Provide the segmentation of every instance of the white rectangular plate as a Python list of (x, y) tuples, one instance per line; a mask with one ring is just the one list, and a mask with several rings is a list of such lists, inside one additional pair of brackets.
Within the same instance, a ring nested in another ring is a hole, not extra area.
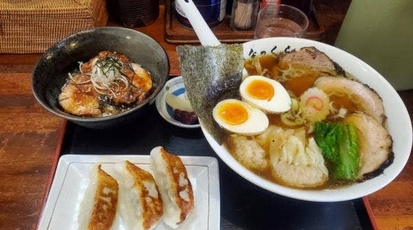
[[(60, 158), (52, 185), (42, 214), (39, 222), (38, 229), (58, 229), (62, 230), (67, 229), (73, 230), (78, 229), (78, 216), (80, 207), (85, 191), (89, 184), (90, 169), (97, 163), (102, 164), (102, 168), (109, 173), (116, 162), (127, 160), (150, 172), (150, 157), (147, 155), (65, 155)], [(178, 229), (197, 229), (214, 230), (220, 228), (220, 204), (219, 181), (218, 164), (216, 159), (212, 157), (198, 157), (180, 156), (186, 168), (193, 188), (195, 200), (195, 208), (185, 221), (180, 225)], [(160, 221), (154, 230), (158, 230), (171, 229), (164, 223)], [(125, 230), (120, 221), (115, 221), (113, 229)]]

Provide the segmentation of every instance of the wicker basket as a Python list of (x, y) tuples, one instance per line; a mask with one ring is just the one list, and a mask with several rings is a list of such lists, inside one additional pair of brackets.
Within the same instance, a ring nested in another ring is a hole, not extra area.
[(0, 53), (42, 53), (53, 44), (63, 38), (79, 31), (107, 25), (108, 16), (105, 0), (2, 0), (0, 3)]

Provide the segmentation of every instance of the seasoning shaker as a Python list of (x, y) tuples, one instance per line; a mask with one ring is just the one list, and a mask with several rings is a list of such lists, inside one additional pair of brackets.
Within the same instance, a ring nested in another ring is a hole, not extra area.
[(231, 17), (230, 25), (231, 29), (236, 30), (252, 30), (255, 28), (257, 16), (260, 6), (260, 0), (233, 0), (232, 10)]
[(148, 25), (154, 22), (158, 18), (159, 14), (159, 0), (116, 0), (115, 2), (116, 10), (115, 14), (120, 20), (124, 26), (129, 28), (138, 27), (143, 27)]
[[(226, 13), (227, 0), (191, 0), (197, 8), (198, 10), (209, 27), (212, 28), (219, 26), (223, 21), (225, 19)], [(175, 9), (177, 19), (179, 23), (187, 27), (192, 28), (192, 27), (189, 21), (186, 17), (184, 12), (176, 2), (174, 1), (173, 6)]]

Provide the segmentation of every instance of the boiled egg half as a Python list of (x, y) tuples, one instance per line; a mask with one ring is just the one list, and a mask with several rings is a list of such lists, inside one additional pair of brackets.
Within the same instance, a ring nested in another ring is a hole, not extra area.
[(265, 113), (258, 109), (253, 107), (247, 103), (239, 100), (233, 99), (227, 99), (220, 102), (214, 107), (213, 112), (213, 117), (216, 122), (223, 128), (231, 132), (246, 135), (255, 135), (261, 133), (267, 129), (269, 125), (269, 120)]
[(240, 94), (243, 100), (257, 108), (261, 109), (266, 113), (280, 113), (285, 112), (291, 109), (291, 98), (286, 90), (279, 82), (269, 78), (263, 76), (255, 75), (251, 75), (243, 80), (240, 86)]

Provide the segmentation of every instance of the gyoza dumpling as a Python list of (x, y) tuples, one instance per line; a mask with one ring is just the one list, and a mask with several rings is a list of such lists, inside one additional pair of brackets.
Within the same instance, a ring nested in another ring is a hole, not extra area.
[(91, 181), (87, 189), (82, 202), (79, 215), (79, 230), (102, 230), (111, 229), (116, 215), (118, 200), (118, 184), (116, 180), (104, 171), (101, 169), (101, 165), (98, 165), (92, 169), (90, 179)]
[(178, 227), (187, 217), (194, 207), (194, 197), (191, 183), (188, 177), (186, 169), (179, 156), (174, 155), (167, 152), (161, 147), (156, 147), (150, 152), (151, 162), (151, 167), (160, 190), (164, 204), (164, 222), (173, 228)]
[(158, 187), (152, 175), (147, 171), (142, 169), (129, 161), (115, 163), (114, 172), (115, 170), (114, 177), (119, 181), (119, 214), (123, 224), (128, 230), (149, 230), (156, 226), (163, 214), (163, 205), (162, 198), (159, 192)]
[(313, 137), (305, 139), (305, 129), (299, 129), (295, 130), (291, 129), (284, 130), (278, 127), (272, 126), (272, 130), (269, 136), (272, 140), (269, 147), (271, 166), (272, 164), (272, 173), (275, 178), (282, 181), (285, 184), (292, 187), (305, 188), (317, 187), (325, 183), (328, 179), (328, 171), (323, 158), (321, 150), (316, 143)]

